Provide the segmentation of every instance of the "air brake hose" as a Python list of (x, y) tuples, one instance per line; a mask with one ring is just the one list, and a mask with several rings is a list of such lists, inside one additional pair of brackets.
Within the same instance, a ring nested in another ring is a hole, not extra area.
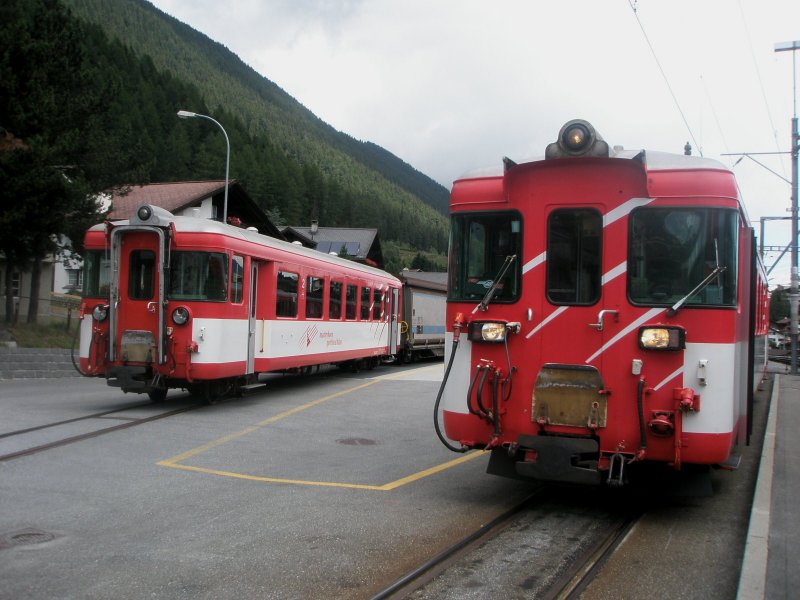
[(454, 329), (454, 335), (450, 358), (444, 373), (443, 379), (436, 398), (434, 410), (434, 424), (437, 435), (444, 446), (454, 452), (464, 453), (470, 449), (464, 446), (458, 447), (451, 444), (444, 436), (441, 431), (439, 423), (439, 408), (444, 389), (450, 373), (458, 347), (461, 326), (457, 323)]

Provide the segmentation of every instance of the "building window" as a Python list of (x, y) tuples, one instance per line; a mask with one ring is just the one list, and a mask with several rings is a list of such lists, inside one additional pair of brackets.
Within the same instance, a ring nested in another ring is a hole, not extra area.
[(81, 289), (83, 284), (83, 269), (67, 269), (66, 272), (68, 280), (66, 288), (70, 290), (74, 290)]

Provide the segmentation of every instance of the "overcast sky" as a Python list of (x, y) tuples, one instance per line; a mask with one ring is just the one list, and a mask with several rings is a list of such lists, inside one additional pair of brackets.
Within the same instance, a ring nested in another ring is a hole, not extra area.
[[(733, 166), (738, 158), (721, 155), (746, 152), (789, 152), (793, 110), (793, 53), (775, 53), (775, 43), (800, 40), (800, 0), (526, 0), (154, 0), (157, 7), (228, 47), (250, 66), (274, 82), (334, 128), (382, 146), (450, 189), (453, 180), (475, 168), (498, 164), (504, 155), (517, 161), (542, 155), (547, 143), (554, 141), (562, 124), (575, 117), (589, 120), (611, 145), (679, 152), (689, 140), (695, 151)], [(788, 216), (790, 185), (747, 157), (734, 167), (752, 221), (757, 228), (761, 216)], [(792, 179), (789, 154), (755, 157), (785, 179)], [(767, 224), (765, 243), (785, 246), (790, 238), (788, 223)], [(788, 283), (789, 255), (774, 271), (770, 284)], [(777, 254), (766, 257), (770, 267)]]

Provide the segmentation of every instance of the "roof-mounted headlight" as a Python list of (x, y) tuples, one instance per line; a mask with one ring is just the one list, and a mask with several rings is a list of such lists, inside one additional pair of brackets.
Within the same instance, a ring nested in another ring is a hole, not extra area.
[(174, 221), (174, 215), (165, 209), (154, 205), (145, 204), (140, 206), (130, 218), (130, 224), (135, 225), (162, 226), (169, 226), (170, 222)]
[(152, 215), (152, 209), (147, 205), (142, 205), (137, 211), (137, 217), (142, 221), (148, 221)]
[(545, 154), (546, 159), (590, 156), (597, 157), (609, 157), (609, 146), (599, 135), (591, 124), (584, 120), (576, 119), (568, 122), (560, 130), (557, 141), (548, 145)]

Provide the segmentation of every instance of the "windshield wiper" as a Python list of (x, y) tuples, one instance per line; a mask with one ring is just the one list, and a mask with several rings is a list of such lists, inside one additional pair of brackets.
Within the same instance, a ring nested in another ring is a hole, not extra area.
[(516, 255), (507, 255), (496, 277), (494, 278), (490, 287), (485, 295), (478, 305), (477, 308), (482, 311), (486, 311), (488, 309), (488, 305), (491, 301), (496, 292), (500, 288), (501, 281), (516, 258)]
[(699, 284), (687, 294), (679, 300), (667, 310), (667, 316), (674, 316), (687, 300), (704, 289), (712, 280), (726, 270), (727, 267), (719, 265), (719, 259), (718, 242), (716, 238), (714, 240), (716, 265), (715, 269)]

